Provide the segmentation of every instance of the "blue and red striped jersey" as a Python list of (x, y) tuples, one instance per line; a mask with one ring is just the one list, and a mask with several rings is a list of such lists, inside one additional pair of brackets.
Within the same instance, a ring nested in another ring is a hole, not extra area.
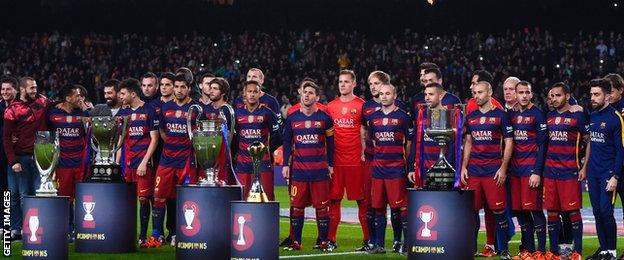
[[(268, 93), (264, 92), (264, 94), (263, 95), (259, 97), (258, 102), (262, 105), (263, 105), (269, 109), (275, 114), (279, 124), (281, 124), (282, 121), (280, 109), (280, 105), (277, 99), (273, 96)], [(234, 108), (244, 108), (245, 104), (242, 96), (239, 96), (235, 99), (234, 104)]]
[(591, 143), (587, 171), (587, 177), (593, 178), (608, 179), (615, 175), (622, 176), (622, 166), (624, 159), (624, 153), (622, 127), (624, 123), (621, 115), (615, 108), (608, 106), (600, 110), (595, 110), (590, 114), (589, 132)]
[(514, 131), (514, 145), (513, 153), (509, 168), (512, 175), (517, 176), (529, 176), (532, 174), (542, 175), (546, 151), (547, 135), (547, 130), (546, 121), (543, 112), (536, 106), (532, 104), (523, 111), (510, 111), (510, 118)]
[(587, 119), (585, 113), (581, 112), (572, 113), (568, 111), (561, 113), (555, 110), (548, 113), (547, 115), (548, 141), (548, 145), (544, 170), (544, 177), (556, 179), (574, 179), (578, 178), (578, 172), (580, 169), (580, 156), (581, 142), (584, 136), (588, 134), (587, 125)]
[(466, 131), (472, 138), (472, 146), (470, 151), (467, 170), (469, 176), (489, 177), (494, 176), (501, 166), (502, 162), (502, 152), (503, 142), (505, 138), (513, 138), (513, 129), (510, 122), (508, 114), (500, 108), (495, 107), (484, 113), (478, 109), (467, 115), (465, 122), (466, 126)]
[(119, 116), (127, 116), (128, 118), (127, 135), (124, 141), (125, 157), (125, 167), (136, 170), (145, 156), (151, 141), (151, 137), (150, 132), (159, 130), (154, 109), (149, 104), (145, 103), (143, 105), (133, 110), (132, 108), (128, 107), (121, 109), (118, 113)]
[(372, 175), (374, 178), (385, 179), (404, 178), (407, 173), (414, 170), (413, 157), (408, 155), (405, 145), (413, 139), (413, 130), (412, 121), (409, 115), (397, 106), (394, 110), (387, 114), (380, 110), (373, 113), (370, 117), (368, 124), (369, 132), (374, 145), (374, 153), (372, 163)]
[[(368, 122), (370, 121), (370, 116), (375, 112), (381, 109), (381, 103), (376, 102), (376, 101), (372, 99), (366, 101), (362, 106), (362, 126), (368, 126)], [(365, 159), (369, 161), (373, 159), (374, 148), (373, 145), (372, 138), (369, 130), (369, 134), (366, 138), (366, 147), (364, 152), (365, 156)], [(406, 112), (409, 111), (405, 103), (399, 99), (395, 99), (395, 105), (401, 109)]]
[[(273, 147), (272, 143), (279, 133), (279, 126), (274, 113), (269, 109), (261, 105), (252, 111), (250, 111), (245, 107), (241, 109), (235, 109), (236, 121), (236, 133), (233, 143), (238, 145), (235, 170), (238, 173), (244, 173), (249, 174), (253, 173), (252, 168), (252, 159), (249, 153), (248, 148), (253, 142), (258, 141), (262, 142), (267, 148)], [(261, 172), (270, 171), (271, 167), (270, 152), (264, 154), (261, 163)]]
[[(283, 137), (283, 144), (284, 166), (291, 166), (290, 175), (292, 180), (299, 181), (314, 181), (329, 180), (328, 166), (333, 166), (334, 139), (333, 134), (333, 122), (328, 114), (317, 109), (309, 116), (300, 111), (297, 111), (288, 116), (284, 124)], [(289, 159), (292, 153), (292, 163)]]
[(86, 135), (82, 119), (88, 116), (87, 112), (83, 111), (80, 109), (74, 109), (69, 113), (54, 106), (48, 109), (46, 118), (49, 129), (56, 132), (59, 138), (60, 153), (58, 167), (64, 169), (81, 168), (86, 155), (85, 150), (87, 144), (86, 139)]
[[(174, 101), (167, 102), (162, 105), (159, 123), (160, 128), (164, 131), (165, 137), (162, 154), (159, 162), (162, 166), (179, 169), (184, 168), (187, 162), (192, 159), (193, 151), (192, 144), (188, 134), (189, 129), (187, 129), (187, 116), (190, 106), (194, 104), (199, 104), (195, 101), (192, 100), (180, 106)], [(198, 115), (198, 111), (194, 109), (193, 111), (192, 120), (193, 124)]]

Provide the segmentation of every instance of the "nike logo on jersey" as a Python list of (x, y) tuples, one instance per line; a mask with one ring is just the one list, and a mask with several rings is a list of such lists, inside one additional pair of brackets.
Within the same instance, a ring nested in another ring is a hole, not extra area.
[(295, 124), (294, 127), (297, 128), (301, 126), (303, 124), (298, 123), (300, 124)]
[(401, 203), (402, 203), (403, 200), (397, 200), (399, 201), (395, 201), (396, 206), (397, 205)]
[(498, 206), (503, 204), (503, 202), (496, 202), (495, 205)]
[(532, 203), (524, 203), (524, 206), (528, 206), (534, 204)]
[(569, 206), (572, 206), (576, 204), (578, 202), (571, 202), (573, 203), (568, 203)]

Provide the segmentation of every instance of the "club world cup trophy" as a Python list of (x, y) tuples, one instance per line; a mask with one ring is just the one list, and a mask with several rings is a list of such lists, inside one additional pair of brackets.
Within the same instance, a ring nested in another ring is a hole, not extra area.
[(449, 143), (454, 139), (457, 134), (456, 116), (458, 110), (457, 108), (447, 109), (433, 109), (429, 108), (427, 111), (429, 121), (425, 123), (425, 132), (427, 136), (437, 142), (440, 149), (438, 160), (426, 172), (426, 179), (425, 188), (432, 190), (453, 190), (456, 178), (456, 171), (446, 158), (445, 153)]
[(58, 164), (59, 156), (59, 142), (58, 135), (54, 135), (54, 133), (49, 131), (37, 131), (34, 147), (35, 163), (41, 178), (41, 183), (40, 187), (36, 192), (36, 196), (56, 196), (58, 184), (55, 177), (55, 170)]
[(261, 161), (264, 155), (268, 150), (266, 146), (260, 141), (254, 141), (248, 148), (248, 150), (252, 159), (252, 167), (254, 178), (247, 198), (247, 202), (269, 202), (268, 198), (261, 184), (260, 179), (261, 165)]
[(85, 129), (90, 129), (92, 136), (90, 143), (92, 148), (96, 154), (94, 163), (91, 167), (91, 174), (87, 180), (93, 182), (123, 182), (121, 174), (121, 166), (116, 161), (116, 153), (121, 148), (126, 133), (128, 117), (99, 116), (95, 116), (85, 122)]
[(200, 176), (198, 180), (198, 186), (221, 186), (225, 185), (225, 181), (218, 179), (218, 170), (217, 163), (226, 163), (224, 162), (217, 162), (222, 146), (225, 142), (222, 130), (223, 119), (220, 117), (201, 120), (199, 116), (196, 119), (196, 128), (192, 128), (192, 110), (197, 109), (200, 115), (203, 114), (203, 110), (201, 106), (194, 104), (190, 106), (187, 116), (187, 126), (189, 137), (193, 145), (196, 162), (201, 168), (205, 169), (205, 176)]

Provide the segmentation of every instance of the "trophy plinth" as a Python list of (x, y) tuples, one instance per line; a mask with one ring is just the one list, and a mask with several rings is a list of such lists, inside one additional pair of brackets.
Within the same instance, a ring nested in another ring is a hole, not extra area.
[(92, 149), (96, 152), (96, 156), (94, 164), (90, 166), (91, 173), (86, 180), (92, 182), (124, 182), (121, 173), (121, 166), (117, 164), (115, 159), (117, 151), (121, 148), (126, 132), (128, 117), (97, 116), (92, 117), (90, 121), (85, 121), (85, 128), (90, 129), (92, 134), (91, 143)]
[(256, 202), (258, 203), (269, 202), (268, 197), (263, 188), (260, 181), (260, 175), (261, 169), (260, 167), (262, 158), (267, 151), (267, 147), (261, 142), (255, 140), (248, 148), (248, 150), (252, 159), (252, 163), (254, 178), (247, 198), (247, 202)]
[(201, 106), (194, 104), (190, 106), (187, 116), (187, 126), (189, 137), (192, 143), (195, 157), (197, 165), (204, 169), (205, 176), (200, 176), (198, 183), (199, 186), (218, 186), (220, 187), (225, 185), (224, 181), (219, 179), (218, 176), (217, 160), (220, 152), (225, 141), (222, 131), (223, 118), (211, 118), (207, 120), (199, 120), (200, 116), (197, 117), (196, 122), (196, 129), (193, 129), (192, 124), (192, 110), (197, 109), (200, 115), (203, 114), (203, 110)]
[(448, 145), (454, 137), (457, 130), (454, 125), (453, 110), (445, 109), (428, 109), (428, 113), (429, 119), (428, 126), (425, 130), (427, 136), (436, 142), (440, 149), (438, 160), (426, 171), (426, 179), (425, 188), (431, 190), (452, 190), (454, 187), (456, 171), (452, 165), (448, 161), (444, 155)]
[(58, 191), (57, 189), (58, 185), (55, 178), (55, 170), (58, 164), (59, 156), (60, 155), (58, 135), (54, 135), (49, 131), (37, 131), (35, 138), (34, 152), (35, 158), (35, 164), (40, 174), (41, 182), (40, 188), (36, 190), (36, 196), (56, 196)]

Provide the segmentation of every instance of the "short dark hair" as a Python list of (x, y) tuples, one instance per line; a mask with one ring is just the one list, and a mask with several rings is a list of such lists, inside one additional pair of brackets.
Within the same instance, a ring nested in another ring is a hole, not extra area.
[[(176, 75), (171, 72), (164, 72), (161, 76), (160, 80), (165, 79), (167, 79), (173, 82), (176, 80)], [(157, 84), (159, 83), (158, 81)]]
[(230, 90), (230, 86), (227, 80), (223, 78), (219, 77), (215, 78), (209, 82), (210, 85), (215, 84), (217, 84), (219, 87), (220, 92), (224, 95), (224, 100), (227, 101), (228, 101), (229, 94)]
[(571, 93), (570, 88), (568, 85), (563, 82), (556, 82), (558, 83), (554, 83), (549, 89), (549, 91), (555, 88), (562, 88), (564, 94), (569, 94)]
[(442, 85), (436, 82), (433, 82), (425, 85), (425, 89), (428, 88), (437, 88), (439, 90), (443, 91), (444, 89)]
[(25, 87), (27, 83), (27, 81), (34, 81), (36, 80), (32, 77), (28, 76), (24, 76), (19, 79), (19, 87)]
[(109, 79), (111, 80), (107, 80), (103, 85), (105, 88), (108, 87), (113, 87), (115, 91), (115, 92), (119, 92), (120, 88), (119, 87), (120, 81), (115, 79)]
[(184, 82), (190, 89), (191, 87), (191, 83), (187, 77), (184, 73), (177, 73), (174, 78), (174, 82), (179, 81)]
[(611, 84), (608, 80), (601, 78), (597, 78), (599, 79), (592, 79), (589, 83), (590, 88), (597, 87), (601, 88), (602, 92), (606, 94), (610, 94), (612, 89), (611, 88)]
[(125, 89), (130, 92), (133, 92), (138, 95), (141, 95), (142, 91), (141, 89), (141, 85), (140, 81), (134, 78), (127, 78), (120, 83), (119, 86), (120, 89)]
[(339, 72), (339, 76), (342, 75), (350, 75), (352, 78), (354, 82), (356, 79), (356, 75), (354, 71), (352, 70), (342, 70)]
[(608, 80), (611, 84), (613, 90), (614, 89), (620, 90), (624, 89), (624, 79), (621, 75), (614, 73), (610, 73), (605, 76), (604, 79)]
[(259, 88), (261, 88), (261, 86), (259, 82), (254, 80), (251, 80), (243, 82), (243, 90), (245, 90), (245, 88), (249, 85), (255, 85)]
[(532, 88), (531, 82), (530, 84), (528, 81), (521, 80), (523, 81), (519, 81), (516, 85), (516, 89), (518, 85), (528, 86), (528, 87)]
[(80, 94), (83, 98), (84, 96), (87, 101), (88, 99), (88, 93), (87, 89), (83, 86), (79, 84), (74, 84), (76, 87), (80, 89)]
[(438, 79), (441, 79), (442, 78), (442, 74), (439, 68), (429, 68), (424, 70), (424, 74), (434, 73)]
[(215, 78), (216, 76), (211, 72), (207, 72), (203, 74), (199, 77), (198, 85), (199, 84), (201, 84), (206, 77)]
[(16, 89), (17, 91), (18, 87), (18, 83), (19, 84), (17, 79), (13, 77), (9, 76), (5, 76), (7, 77), (3, 77), (1, 83), (4, 84), (10, 84), (12, 88)]
[(194, 81), (194, 76), (191, 70), (186, 67), (180, 67), (175, 71), (176, 75), (181, 74), (182, 74), (186, 77), (186, 81), (190, 87)]
[(74, 90), (78, 90), (80, 93), (80, 86), (82, 85), (74, 84), (69, 84), (71, 85), (66, 85), (60, 88), (58, 95), (58, 97), (60, 101), (64, 101), (66, 97), (67, 97), (71, 96)]
[(148, 72), (144, 74), (143, 74), (140, 79), (141, 81), (146, 78), (154, 78), (158, 83), (158, 78), (156, 74), (152, 72)]
[(420, 64), (419, 67), (420, 70), (425, 70), (430, 69), (439, 68), (438, 65), (432, 62), (424, 62)]
[(314, 89), (315, 91), (315, 95), (319, 95), (320, 94), (320, 90), (319, 86), (316, 83), (309, 81), (303, 83), (301, 88), (303, 91), (306, 87), (310, 87)]
[(491, 73), (485, 70), (477, 70), (475, 71), (474, 71), (471, 77), (474, 77), (475, 75), (478, 77), (477, 81), (485, 81), (491, 84), (493, 81), (493, 77)]

